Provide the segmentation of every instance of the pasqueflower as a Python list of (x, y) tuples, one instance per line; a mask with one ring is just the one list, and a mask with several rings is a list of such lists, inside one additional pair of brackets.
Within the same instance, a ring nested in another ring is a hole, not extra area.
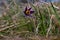
[(34, 13), (35, 12), (31, 10), (31, 8), (28, 9), (27, 6), (24, 11), (24, 14), (27, 16), (32, 16), (30, 15)]

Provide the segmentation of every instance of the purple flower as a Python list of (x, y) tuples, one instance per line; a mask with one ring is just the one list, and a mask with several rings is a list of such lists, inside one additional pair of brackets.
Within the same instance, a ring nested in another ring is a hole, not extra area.
[(31, 16), (32, 13), (34, 13), (34, 11), (31, 11), (31, 8), (28, 9), (26, 6), (24, 13), (26, 16)]

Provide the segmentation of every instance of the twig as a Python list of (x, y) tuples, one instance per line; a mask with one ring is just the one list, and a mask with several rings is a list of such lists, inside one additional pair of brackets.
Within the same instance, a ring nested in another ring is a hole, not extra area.
[(46, 37), (48, 37), (48, 35), (52, 27), (52, 19), (54, 15), (52, 15), (50, 19), (50, 23), (49, 27), (47, 31)]
[(40, 23), (39, 23), (36, 28), (36, 34), (38, 34), (38, 30)]
[[(11, 26), (7, 26), (4, 28), (0, 29), (0, 32), (9, 28), (15, 27), (15, 26), (19, 24), (20, 23), (17, 23), (13, 24)], [(25, 25), (29, 23), (31, 21), (28, 21), (28, 22), (23, 25)], [(21, 26), (23, 26), (22, 24)]]

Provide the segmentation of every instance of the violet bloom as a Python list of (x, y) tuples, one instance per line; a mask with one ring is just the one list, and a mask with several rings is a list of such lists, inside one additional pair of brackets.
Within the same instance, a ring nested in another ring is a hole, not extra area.
[(34, 13), (35, 12), (31, 10), (31, 8), (28, 9), (27, 6), (24, 11), (24, 14), (27, 16), (32, 16), (30, 15)]

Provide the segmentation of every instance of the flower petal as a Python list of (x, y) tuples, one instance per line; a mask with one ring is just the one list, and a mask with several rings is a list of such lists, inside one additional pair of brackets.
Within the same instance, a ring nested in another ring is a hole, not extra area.
[(34, 13), (34, 11), (30, 11), (30, 14)]
[(27, 6), (25, 9), (26, 12), (27, 8)]
[(31, 8), (27, 9), (30, 10), (31, 10)]
[(25, 14), (27, 16), (31, 16), (29, 14)]

